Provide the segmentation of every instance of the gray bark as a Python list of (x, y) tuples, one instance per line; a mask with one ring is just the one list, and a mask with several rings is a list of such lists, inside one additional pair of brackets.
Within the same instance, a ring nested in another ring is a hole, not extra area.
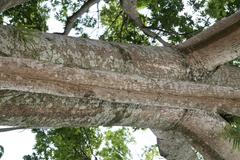
[[(146, 127), (164, 131), (174, 130), (178, 132), (188, 140), (188, 146), (192, 146), (209, 159), (239, 160), (240, 152), (232, 149), (232, 144), (224, 139), (220, 135), (227, 123), (216, 113), (220, 111), (239, 116), (240, 112), (240, 69), (226, 66), (215, 69), (215, 67), (236, 57), (240, 53), (232, 51), (239, 48), (239, 30), (217, 39), (207, 46), (186, 55), (181, 52), (165, 47), (160, 47), (128, 45), (68, 37), (58, 35), (15, 29), (8, 26), (0, 26), (0, 125), (32, 127), (97, 126), (101, 125), (108, 126), (116, 125)], [(200, 50), (209, 51), (202, 54), (207, 58), (200, 58), (196, 61), (196, 53), (198, 56)], [(214, 65), (209, 66), (209, 59)], [(219, 46), (220, 42), (225, 44)], [(224, 57), (218, 56), (224, 54)]]
[(165, 157), (168, 160), (198, 160), (196, 152), (191, 145), (191, 144), (188, 143), (188, 139), (184, 137), (181, 133), (173, 130), (164, 131), (160, 130), (153, 130), (154, 134), (158, 137), (157, 140), (157, 144), (158, 144), (161, 156)]

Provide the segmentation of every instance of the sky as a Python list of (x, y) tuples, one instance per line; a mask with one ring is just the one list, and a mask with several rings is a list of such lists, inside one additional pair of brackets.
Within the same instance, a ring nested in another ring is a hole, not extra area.
[[(32, 149), (35, 143), (35, 136), (31, 131), (30, 129), (23, 129), (25, 130), (20, 130), (5, 132), (1, 132), (0, 135), (0, 143), (4, 148), (4, 154), (1, 160), (21, 160), (24, 155), (30, 154), (32, 153)], [(138, 160), (142, 158), (141, 156), (143, 153), (143, 149), (148, 146), (149, 147), (155, 144), (156, 144), (156, 138), (154, 134), (148, 129), (146, 130), (140, 130), (133, 133), (136, 143), (134, 144), (129, 144), (129, 147), (134, 160)], [(48, 32), (52, 33), (55, 32), (63, 32), (63, 24), (56, 20), (55, 20), (53, 12), (50, 13), (50, 18), (47, 22), (49, 28)], [(96, 39), (100, 34), (104, 32), (100, 25), (99, 29), (98, 27), (94, 29), (88, 29), (88, 28), (85, 30), (90, 36), (91, 34), (91, 38)], [(90, 9), (89, 14), (96, 16), (97, 7), (95, 6), (94, 6)], [(70, 36), (75, 36), (75, 32), (74, 30), (70, 32)], [(162, 158), (156, 156), (156, 160), (162, 160)], [(2, 127), (2, 128), (7, 126), (1, 126), (0, 125), (0, 129)]]

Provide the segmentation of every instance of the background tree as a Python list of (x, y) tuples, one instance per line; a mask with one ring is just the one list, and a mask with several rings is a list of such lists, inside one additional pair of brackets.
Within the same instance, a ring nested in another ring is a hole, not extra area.
[(101, 158), (102, 159), (130, 159), (130, 152), (126, 144), (133, 142), (133, 138), (127, 128), (123, 128), (112, 131), (108, 129), (106, 131), (102, 131), (97, 128), (60, 128), (58, 129), (33, 129), (33, 131), (36, 135), (36, 143), (32, 155), (28, 155), (24, 156), (23, 160), (32, 160), (36, 159), (39, 160), (43, 159), (45, 160), (49, 159), (54, 160), (60, 160), (68, 158), (68, 159), (91, 160), (92, 158), (96, 160)]

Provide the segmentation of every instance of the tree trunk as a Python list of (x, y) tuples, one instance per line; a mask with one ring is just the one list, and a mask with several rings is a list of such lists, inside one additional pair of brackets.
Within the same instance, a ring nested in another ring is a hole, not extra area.
[[(164, 47), (129, 45), (69, 37), (18, 29), (7, 26), (0, 26), (0, 125), (31, 127), (62, 127), (97, 126), (102, 125), (107, 126), (120, 125), (124, 126), (147, 127), (165, 132), (176, 131), (181, 139), (187, 139), (186, 147), (192, 146), (208, 159), (215, 159), (238, 160), (240, 156), (240, 152), (233, 150), (230, 142), (224, 139), (220, 135), (227, 123), (217, 113), (222, 112), (234, 115), (240, 116), (240, 69), (226, 66), (215, 67), (237, 56), (239, 52), (233, 53), (232, 51), (237, 48), (239, 41), (239, 31), (235, 30), (236, 35), (232, 33), (219, 37), (206, 46), (187, 54), (175, 49)], [(203, 65), (198, 65), (195, 54), (199, 54), (201, 50), (208, 50), (203, 55), (214, 61), (212, 66), (202, 58), (198, 59)], [(224, 53), (221, 46), (215, 45), (222, 41), (226, 42)], [(221, 59), (218, 55), (225, 53), (227, 58)], [(227, 41), (233, 37), (235, 41)]]

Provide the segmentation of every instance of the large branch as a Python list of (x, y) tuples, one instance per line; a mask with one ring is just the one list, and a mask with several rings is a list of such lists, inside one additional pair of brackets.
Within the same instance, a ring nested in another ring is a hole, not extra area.
[(119, 125), (126, 126), (134, 126), (143, 128), (147, 127), (156, 128), (154, 127), (165, 129), (171, 127), (172, 122), (178, 121), (184, 112), (184, 109), (178, 109), (162, 107), (157, 107), (146, 105), (111, 102), (89, 97), (80, 98), (56, 96), (47, 94), (34, 93), (3, 90), (0, 93), (0, 125), (34, 127), (63, 127), (98, 126), (102, 125), (107, 126)]
[(179, 49), (189, 54), (188, 59), (189, 64), (194, 68), (199, 69), (203, 69), (209, 71), (214, 70), (215, 68), (240, 56), (240, 10), (238, 12), (218, 22), (204, 31), (186, 41), (178, 46)]
[(209, 157), (206, 159), (219, 160), (238, 160), (240, 152), (238, 150), (234, 150), (231, 143), (226, 139), (223, 138), (222, 133), (224, 129), (224, 128), (227, 124), (225, 120), (223, 120), (220, 116), (216, 114), (196, 111), (188, 111), (182, 119), (182, 121), (178, 124), (176, 125), (180, 127), (174, 127), (179, 131), (186, 137), (193, 146), (195, 148), (205, 157)]
[[(168, 160), (198, 160), (197, 156), (196, 151), (194, 151), (192, 146), (189, 143), (186, 137), (185, 137), (179, 132), (173, 130), (169, 130), (165, 131), (154, 129), (153, 131), (156, 136), (158, 137), (157, 139), (157, 143), (161, 156), (165, 157)], [(204, 159), (207, 160), (209, 159)]]
[(124, 11), (135, 24), (137, 26), (147, 35), (152, 38), (154, 38), (156, 39), (165, 46), (171, 47), (172, 45), (169, 43), (168, 43), (162, 39), (159, 35), (152, 31), (144, 25), (142, 21), (141, 20), (141, 19), (137, 10), (137, 0), (120, 0), (122, 8)]
[(196, 35), (182, 43), (182, 44), (177, 45), (179, 46), (177, 47), (187, 53), (192, 52), (200, 48), (206, 47), (209, 43), (213, 43), (214, 42), (218, 39), (229, 34), (229, 32), (233, 32), (235, 30), (231, 30), (234, 29), (239, 28), (240, 15), (240, 11), (239, 11), (234, 14), (221, 20), (215, 23), (215, 24)]
[(66, 25), (64, 29), (64, 33), (62, 34), (67, 35), (68, 35), (71, 30), (74, 26), (75, 21), (76, 23), (77, 18), (81, 17), (84, 13), (88, 11), (90, 7), (99, 2), (101, 0), (87, 0), (81, 7), (77, 12), (73, 13), (73, 15), (67, 18)]
[(16, 57), (33, 59), (58, 64), (63, 64), (64, 66), (88, 69), (92, 69), (106, 71), (112, 71), (122, 73), (136, 74), (149, 77), (173, 79), (183, 79), (186, 75), (186, 69), (184, 59), (183, 57), (175, 53), (175, 51), (169, 48), (134, 45), (125, 45), (117, 43), (112, 43), (87, 39), (83, 39), (63, 36), (61, 35), (40, 33), (31, 31), (24, 31), (7, 26), (0, 26), (0, 56)]
[(232, 149), (232, 144), (227, 140), (222, 139), (220, 134), (226, 124), (224, 121), (213, 115), (202, 112), (188, 111), (186, 114), (186, 110), (173, 108), (159, 107), (144, 105), (112, 102), (95, 99), (90, 97), (80, 98), (62, 97), (45, 94), (39, 94), (26, 92), (8, 91), (0, 91), (0, 95), (1, 99), (0, 104), (0, 125), (6, 125), (30, 127), (64, 127), (97, 126), (101, 125), (108, 126), (119, 125), (124, 126), (149, 127), (162, 130), (176, 129), (182, 132), (185, 136), (190, 137), (193, 142), (200, 151), (204, 154), (210, 155), (216, 159), (234, 160), (238, 160), (240, 152)]
[(0, 60), (0, 82), (1, 86), (0, 89), (4, 89), (22, 91), (27, 91), (35, 93), (42, 93), (68, 97), (77, 97), (81, 98), (86, 97), (91, 97), (109, 101), (113, 101), (121, 103), (129, 103), (145, 105), (162, 106), (173, 108), (196, 109), (202, 109), (208, 111), (222, 111), (240, 116), (240, 89), (229, 87), (224, 87), (215, 85), (199, 84), (190, 82), (167, 80), (161, 80), (145, 78), (135, 75), (129, 75), (110, 72), (78, 69), (49, 64), (27, 59), (13, 58), (6, 58), (2, 57)]
[[(74, 38), (70, 38), (58, 35), (37, 33), (29, 42), (16, 39), (16, 33), (7, 27), (0, 28), (1, 35), (5, 38), (0, 39), (1, 46), (0, 51), (4, 56), (19, 57), (17, 58), (1, 58), (1, 88), (5, 89), (34, 92), (37, 93), (47, 93), (55, 95), (78, 97), (91, 96), (104, 100), (128, 103), (147, 105), (171, 107), (178, 107), (188, 109), (203, 109), (209, 111), (222, 111), (240, 116), (240, 91), (239, 87), (208, 84), (200, 84), (184, 81), (187, 72), (182, 57), (176, 54), (170, 54), (175, 51), (168, 48), (152, 47), (128, 45), (116, 44), (110, 44), (105, 42), (88, 40), (82, 40)], [(35, 60), (46, 61), (50, 63), (43, 63)], [(64, 66), (51, 64), (52, 63), (59, 63)]]
[(28, 0), (0, 0), (0, 12), (2, 12), (6, 10), (14, 7), (21, 4), (25, 3), (26, 1), (30, 1)]
[(224, 128), (227, 124), (219, 115), (211, 113), (210, 114), (205, 112), (199, 111), (188, 110), (182, 116), (180, 120), (173, 125), (173, 127), (168, 130), (163, 130), (165, 131), (155, 129), (154, 132), (157, 135), (160, 148), (169, 160), (174, 159), (190, 159), (192, 160), (196, 158), (194, 152), (191, 147), (193, 147), (202, 154), (205, 160), (225, 160), (229, 159), (231, 160), (235, 160), (239, 159), (240, 152), (238, 150), (234, 150), (228, 140), (224, 139), (222, 135)]

